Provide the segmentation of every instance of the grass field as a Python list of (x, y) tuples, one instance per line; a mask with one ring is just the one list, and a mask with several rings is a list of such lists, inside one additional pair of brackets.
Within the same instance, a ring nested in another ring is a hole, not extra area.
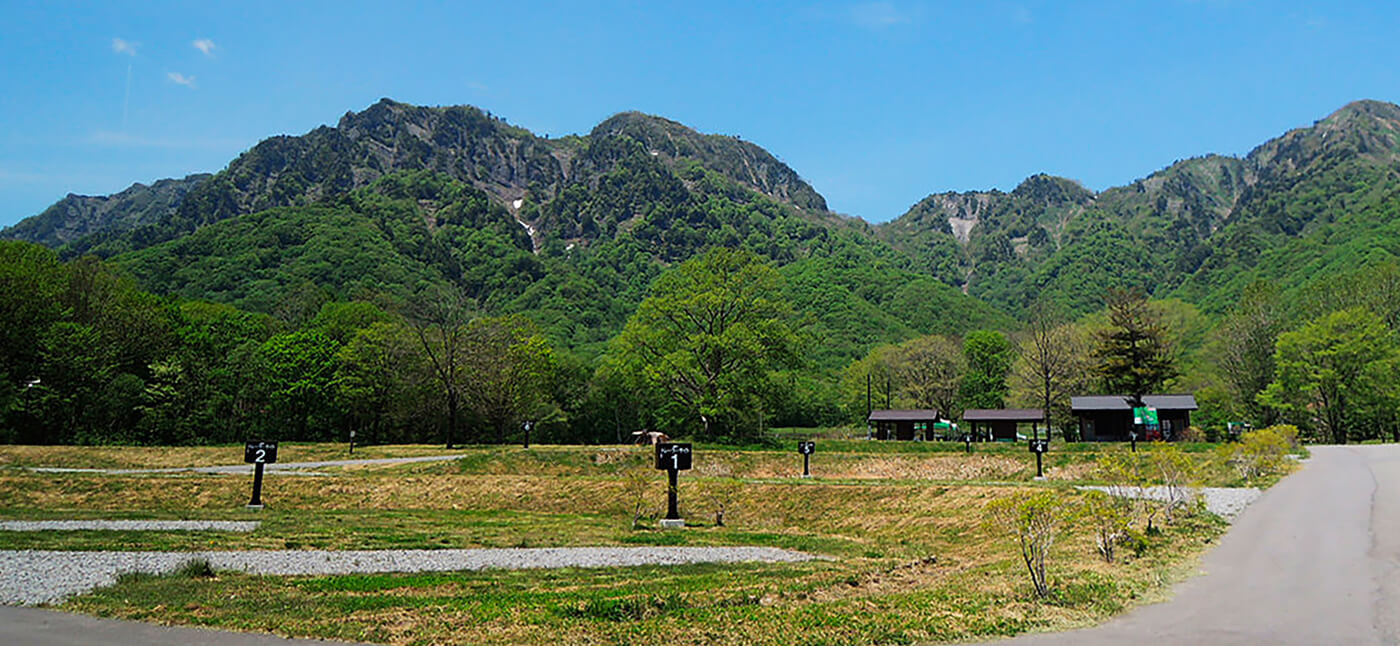
[[(251, 484), (247, 475), (34, 473), (15, 466), (140, 467), (230, 464), (241, 462), (241, 447), (161, 448), (0, 447), (0, 499), (0, 519), (117, 518), (260, 519), (264, 524), (252, 534), (149, 532), (0, 532), (0, 549), (345, 549), (627, 545), (761, 545), (803, 550), (832, 558), (797, 564), (309, 577), (265, 577), (219, 572), (216, 577), (138, 576), (63, 604), (65, 609), (107, 616), (394, 644), (667, 643), (754, 644), (893, 644), (974, 639), (1093, 623), (1163, 593), (1191, 570), (1196, 557), (1224, 531), (1224, 522), (1205, 514), (1187, 516), (1153, 534), (1114, 565), (1098, 559), (1089, 530), (1072, 526), (1058, 542), (1050, 562), (1052, 594), (1036, 600), (1013, 542), (983, 526), (984, 504), (1019, 490), (1049, 488), (1071, 505), (1081, 496), (1073, 486), (1093, 482), (1096, 461), (1127, 446), (1054, 444), (1043, 481), (1034, 480), (1034, 459), (1022, 445), (978, 445), (970, 456), (957, 444), (819, 440), (812, 479), (800, 479), (801, 460), (794, 450), (697, 446), (694, 470), (681, 475), (681, 510), (691, 527), (668, 531), (651, 528), (664, 506), (664, 473), (650, 469), (650, 451), (641, 447), (468, 447), (457, 462), (322, 468), (314, 475), (268, 474), (262, 512), (243, 510)], [(1186, 452), (1202, 469), (1203, 484), (1235, 485), (1239, 478), (1199, 445)], [(346, 459), (344, 445), (282, 445), (280, 461)], [(447, 453), (438, 446), (357, 448), (354, 458)], [(631, 528), (637, 496), (644, 500), (642, 529)], [(713, 523), (722, 505), (726, 526)]]

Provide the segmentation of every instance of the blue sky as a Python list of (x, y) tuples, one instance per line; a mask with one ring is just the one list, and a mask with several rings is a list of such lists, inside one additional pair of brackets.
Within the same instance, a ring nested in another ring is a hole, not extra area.
[(1044, 172), (1071, 177), (1096, 190), (1128, 182), (1182, 158), (1208, 153), (1240, 154), (1290, 128), (1307, 125), (1354, 99), (1400, 100), (1400, 9), (1387, 3), (1184, 0), (1088, 2), (796, 2), (788, 3), (533, 2), (483, 3), (126, 3), (4, 2), (0, 12), (0, 226), (37, 213), (67, 193), (107, 194), (134, 183), (218, 169), (267, 135), (303, 133), (384, 97), (424, 105), (473, 104), (541, 134), (583, 133), (614, 112), (635, 109), (672, 118), (703, 131), (739, 135), (768, 149), (803, 175), (839, 211), (877, 221), (892, 219), (930, 192), (1013, 187), (1029, 174)]

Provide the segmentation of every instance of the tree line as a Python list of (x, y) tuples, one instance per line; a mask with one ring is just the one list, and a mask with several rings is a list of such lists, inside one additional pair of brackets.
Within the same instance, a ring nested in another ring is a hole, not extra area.
[(90, 256), (63, 263), (47, 248), (20, 242), (0, 242), (0, 441), (15, 443), (223, 444), (256, 437), (291, 440), (386, 442), (499, 443), (518, 441), (523, 422), (533, 422), (539, 442), (625, 442), (634, 430), (655, 429), (707, 441), (763, 442), (768, 425), (861, 423), (869, 406), (935, 408), (955, 418), (964, 408), (1037, 407), (1048, 409), (1052, 425), (1074, 440), (1068, 399), (1076, 394), (1113, 393), (1134, 397), (1165, 391), (1195, 392), (1203, 407), (1196, 419), (1206, 434), (1219, 435), (1226, 421), (1294, 424), (1314, 438), (1341, 442), (1399, 433), (1400, 347), (1395, 335), (1400, 270), (1389, 264), (1349, 279), (1286, 293), (1264, 282), (1250, 287), (1232, 310), (1217, 320), (1180, 301), (1149, 301), (1138, 291), (1110, 291), (1100, 312), (1072, 320), (1053, 302), (1035, 303), (1019, 329), (915, 336), (899, 343), (879, 344), (835, 373), (812, 363), (821, 347), (846, 341), (821, 337), (822, 327), (788, 301), (784, 277), (772, 263), (748, 251), (718, 247), (661, 273), (624, 327), (595, 358), (558, 346), (525, 315), (499, 315), (461, 290), (426, 281), (406, 295), (318, 303), (289, 297), (271, 314), (250, 313), (231, 306), (146, 293), (105, 263)]

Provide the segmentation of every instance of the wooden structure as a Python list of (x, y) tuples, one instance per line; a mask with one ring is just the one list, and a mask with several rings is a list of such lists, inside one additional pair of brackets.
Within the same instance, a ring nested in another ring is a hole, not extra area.
[[(1079, 420), (1080, 434), (1083, 441), (1129, 441), (1129, 432), (1133, 429), (1133, 412), (1129, 397), (1121, 394), (1071, 397), (1072, 412)], [(1199, 409), (1193, 394), (1173, 395), (1146, 395), (1142, 397), (1145, 406), (1157, 409), (1159, 423), (1157, 429), (1141, 429), (1138, 441), (1174, 440), (1190, 426), (1190, 412)]]
[(920, 409), (918, 410), (878, 410), (870, 412), (867, 422), (871, 429), (871, 438), (881, 440), (893, 439), (900, 440), (931, 439), (933, 425), (941, 419), (938, 410)]
[(1018, 441), (1017, 431), (1019, 424), (1032, 424), (1032, 436), (1038, 436), (1040, 423), (1045, 420), (1044, 410), (1040, 409), (968, 409), (963, 412), (963, 420), (971, 425), (971, 431), (974, 441), (990, 440), (995, 441)]

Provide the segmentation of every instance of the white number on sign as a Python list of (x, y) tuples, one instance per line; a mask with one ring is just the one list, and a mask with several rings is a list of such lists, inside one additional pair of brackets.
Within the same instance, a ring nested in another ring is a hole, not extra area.
[(255, 453), (255, 462), (265, 462), (266, 449), (257, 449)]
[(672, 457), (673, 459), (673, 469), (679, 470), (679, 456), (677, 453), (673, 453)]

